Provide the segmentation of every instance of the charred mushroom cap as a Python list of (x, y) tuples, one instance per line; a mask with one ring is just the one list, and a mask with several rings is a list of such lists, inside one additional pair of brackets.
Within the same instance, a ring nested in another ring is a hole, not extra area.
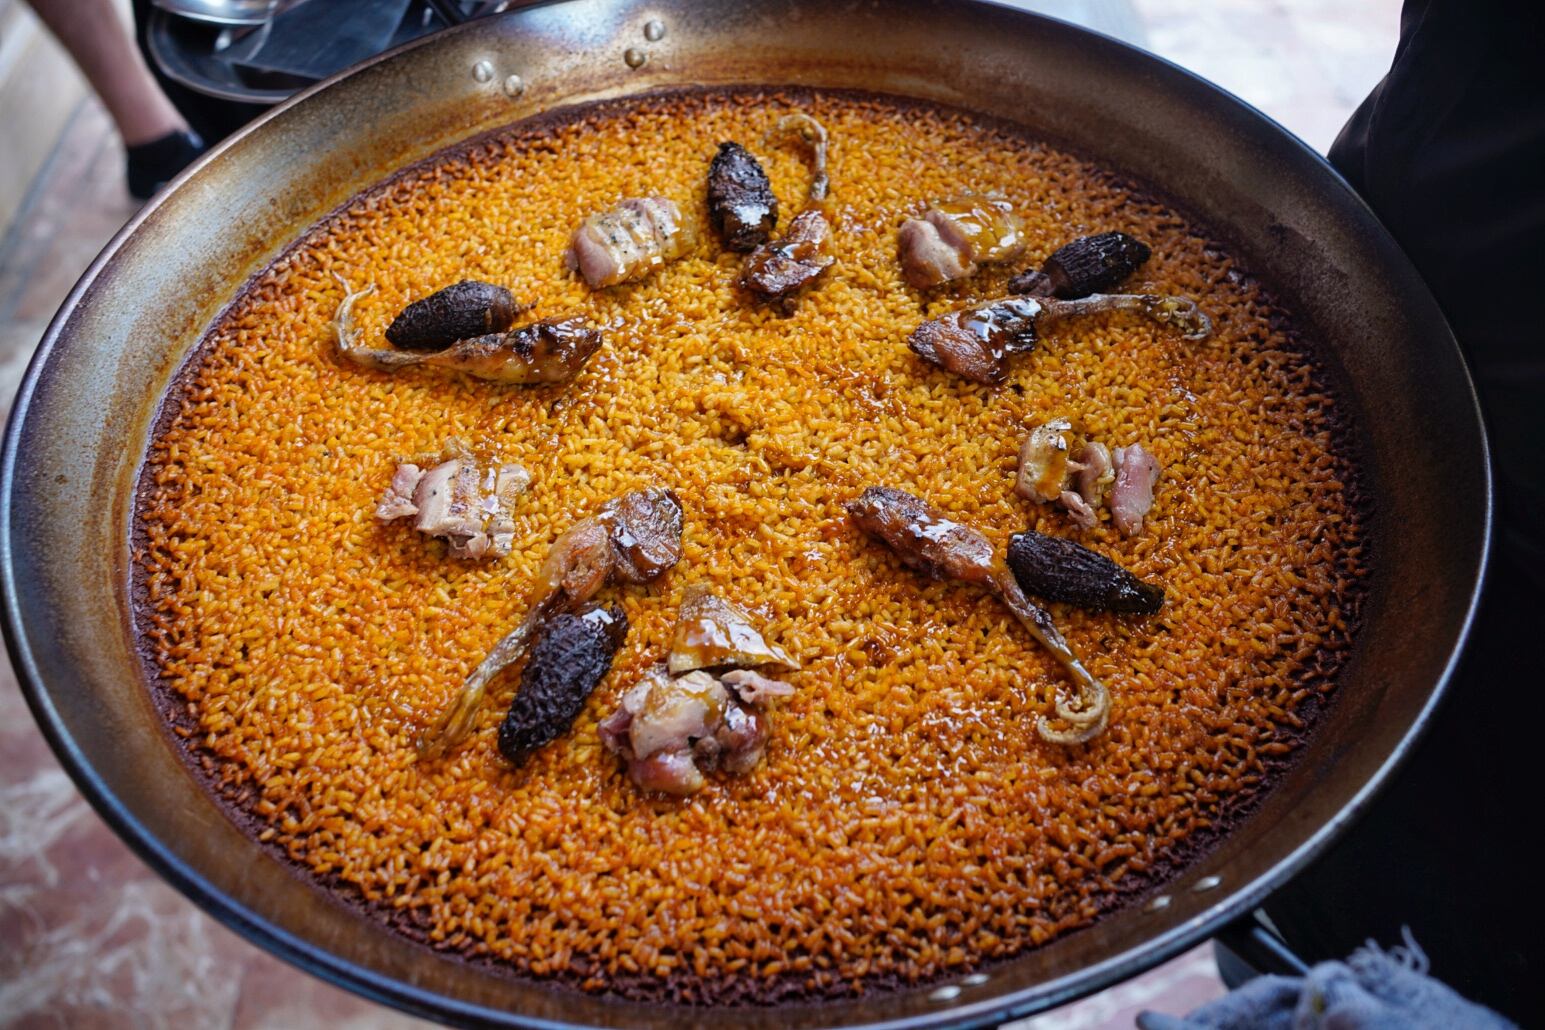
[(594, 607), (581, 614), (560, 613), (549, 619), (530, 653), (519, 688), (498, 733), (498, 751), (512, 763), (520, 765), (536, 751), (560, 736), (571, 726), (592, 691), (610, 669), (614, 655), (621, 646), (628, 632), (628, 620), (620, 607)]
[(396, 347), (419, 350), (440, 350), (460, 340), (505, 331), (510, 327), (521, 309), (510, 290), (504, 287), (476, 280), (463, 280), (410, 304), (399, 313), (385, 332), (386, 339)]

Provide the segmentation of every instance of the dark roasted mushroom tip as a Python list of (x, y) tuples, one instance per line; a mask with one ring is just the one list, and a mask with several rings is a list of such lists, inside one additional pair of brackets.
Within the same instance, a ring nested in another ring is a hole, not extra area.
[(506, 331), (522, 309), (508, 288), (476, 280), (463, 280), (410, 304), (401, 311), (385, 331), (386, 339), (395, 347), (417, 350), (440, 350), (460, 340)]
[(1112, 231), (1079, 238), (1062, 246), (1047, 259), (1041, 270), (1048, 278), (1052, 292), (1059, 298), (1070, 299), (1085, 297), (1117, 285), (1125, 280), (1152, 255), (1146, 244), (1123, 232)]
[(1010, 537), (1007, 562), (1021, 588), (1028, 594), (1097, 611), (1152, 615), (1160, 610), (1165, 596), (1162, 588), (1141, 580), (1112, 560), (1071, 540), (1028, 531)]
[(769, 239), (778, 217), (778, 205), (766, 173), (753, 155), (737, 142), (723, 142), (710, 165), (707, 187), (707, 204), (711, 224), (730, 250), (749, 251)]
[(497, 748), (510, 763), (519, 765), (542, 747), (561, 736), (572, 725), (592, 691), (606, 675), (628, 632), (628, 618), (618, 606), (592, 607), (580, 614), (560, 613), (547, 620), (522, 672), (520, 686), (498, 731)]

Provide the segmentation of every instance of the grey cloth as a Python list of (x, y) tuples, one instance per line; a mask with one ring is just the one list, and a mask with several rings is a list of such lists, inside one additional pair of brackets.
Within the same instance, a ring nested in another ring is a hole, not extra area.
[(1371, 941), (1345, 961), (1316, 964), (1305, 977), (1261, 976), (1225, 996), (1181, 1017), (1145, 1012), (1136, 1019), (1139, 1030), (1409, 1030), (1413, 1028), (1453, 1028), (1457, 1030), (1508, 1030), (1516, 1025), (1486, 1008), (1468, 1001), (1445, 985), (1427, 975), (1427, 958), (1407, 933), (1405, 944), (1383, 951)]

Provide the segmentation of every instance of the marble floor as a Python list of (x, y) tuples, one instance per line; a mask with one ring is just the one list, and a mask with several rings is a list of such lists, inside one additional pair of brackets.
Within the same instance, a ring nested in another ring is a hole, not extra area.
[[(36, 730), (7, 662), (0, 670), (0, 942), (0, 1028), (163, 1027), (277, 1030), (394, 1028), (427, 1025), (355, 997), (292, 969), (234, 936), (149, 872), (86, 806)], [(1397, 34), (1398, 0), (1054, 0), (1025, 3), (1146, 47), (1226, 87), (1323, 151), (1351, 111), (1388, 66)], [(122, 184), (122, 150), (100, 105), (92, 99), (78, 108), (17, 221), (0, 242), (0, 413), (8, 413), (16, 387), (51, 315), (97, 251), (135, 209)], [(1104, 993), (1014, 1025), (1021, 1030), (1080, 1030), (1130, 1026), (1141, 1009), (1181, 1013), (1223, 992), (1207, 948), (1199, 948)]]

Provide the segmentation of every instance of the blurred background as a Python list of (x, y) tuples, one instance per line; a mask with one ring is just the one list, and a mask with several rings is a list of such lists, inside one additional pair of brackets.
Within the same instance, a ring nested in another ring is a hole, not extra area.
[[(265, 954), (210, 919), (144, 867), (92, 812), (53, 757), (30, 717), (7, 661), (0, 669), (0, 1003), (0, 1027), (150, 1027), (355, 1030), (427, 1026), (321, 983)], [(0, 0), (0, 413), (8, 414), (15, 390), (50, 319), (88, 263), (141, 204), (129, 191), (124, 134), (140, 135), (139, 184), (192, 154), (158, 131), (156, 98), (140, 101), (133, 85), (105, 104), (35, 10), (20, 0)], [(383, 49), (494, 5), (452, 0), (175, 0), (53, 0), (36, 0), (52, 25), (65, 18), (64, 35), (85, 33), (93, 81), (124, 73), (131, 54), (173, 102), (174, 131), (211, 143), (299, 87)], [(1398, 0), (1024, 0), (1018, 6), (1081, 24), (1165, 57), (1240, 96), (1324, 153), (1351, 112), (1389, 67), (1398, 33)], [(1203, 946), (1113, 990), (1015, 1025), (1020, 1030), (1129, 1027), (1142, 1008), (1180, 1014), (1223, 993), (1209, 949)], [(200, 12), (227, 19), (219, 24), (187, 17)]]

